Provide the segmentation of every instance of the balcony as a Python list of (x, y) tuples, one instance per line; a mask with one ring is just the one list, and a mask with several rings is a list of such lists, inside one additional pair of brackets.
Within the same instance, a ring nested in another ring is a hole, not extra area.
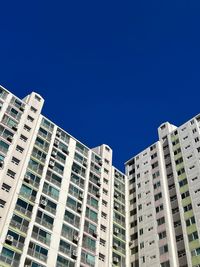
[(46, 180), (59, 187), (61, 186), (61, 182), (60, 182), (56, 180), (50, 176), (47, 175), (46, 178)]
[(18, 229), (16, 230), (19, 230), (24, 233), (27, 233), (28, 229), (28, 227), (13, 220), (11, 220), (10, 225), (11, 227), (16, 228)]
[(32, 202), (35, 202), (36, 196), (34, 196), (24, 192), (20, 192), (19, 195)]
[(77, 217), (74, 219), (72, 219), (65, 215), (64, 218), (65, 221), (74, 226), (78, 228), (80, 224), (80, 219), (81, 218)]
[(65, 248), (67, 247), (59, 246), (59, 251), (69, 256), (70, 257), (72, 253), (71, 249)]
[(72, 241), (73, 239), (74, 233), (72, 232), (67, 232), (63, 230), (62, 229), (61, 235), (67, 239)]
[(12, 267), (19, 267), (19, 261), (16, 260), (12, 258), (7, 257), (1, 254), (0, 257), (0, 262), (3, 262), (7, 264)]
[(53, 229), (53, 224), (51, 224), (48, 222), (44, 220), (41, 219), (43, 218), (36, 217), (36, 220), (35, 221), (39, 224), (51, 230)]
[(55, 199), (56, 200), (58, 200), (59, 196), (55, 194), (48, 190), (48, 188), (44, 187), (43, 188), (43, 193), (44, 193), (49, 196)]
[(38, 234), (39, 233), (32, 232), (32, 238), (33, 238), (49, 246), (50, 244), (50, 239), (48, 239)]
[(15, 206), (15, 210), (16, 210), (21, 213), (21, 214), (26, 216), (30, 218), (31, 218), (32, 214), (32, 212), (28, 210), (27, 210), (24, 208), (18, 205)]
[(48, 261), (47, 260), (47, 256), (36, 251), (30, 248), (28, 250), (28, 255), (35, 257), (40, 260), (44, 262)]
[(46, 158), (41, 157), (39, 154), (36, 154), (38, 153), (33, 151), (32, 154), (32, 156), (38, 160), (43, 163), (45, 162)]
[(15, 247), (22, 251), (24, 246), (24, 243), (22, 243), (14, 239), (11, 243), (6, 242), (4, 243), (11, 245), (9, 246)]

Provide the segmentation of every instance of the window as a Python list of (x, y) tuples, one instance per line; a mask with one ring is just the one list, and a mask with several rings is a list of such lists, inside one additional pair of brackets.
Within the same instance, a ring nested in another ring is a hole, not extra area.
[(160, 240), (165, 238), (166, 236), (166, 231), (164, 231), (159, 233), (158, 232), (159, 240)]
[(26, 142), (28, 138), (26, 136), (22, 135), (20, 135), (20, 140), (23, 140), (21, 141)]
[(157, 222), (158, 226), (159, 226), (165, 223), (165, 219), (166, 218), (162, 217), (158, 219), (157, 218)]
[(16, 174), (16, 173), (9, 169), (7, 171), (7, 175), (12, 178), (14, 179)]
[(21, 146), (17, 145), (16, 147), (16, 151), (21, 152), (19, 153), (23, 153), (24, 150)]
[(104, 200), (102, 200), (102, 205), (106, 207), (107, 207), (108, 202)]
[(103, 194), (108, 195), (108, 190), (107, 190), (103, 188)]
[(168, 245), (167, 244), (159, 248), (160, 254), (161, 255), (168, 252)]
[(108, 180), (105, 178), (103, 178), (103, 182), (106, 184), (108, 184)]
[(103, 262), (105, 261), (105, 255), (104, 255), (100, 253), (99, 254), (99, 260)]
[(102, 211), (101, 216), (102, 218), (106, 219), (107, 218), (107, 214), (103, 212)]
[(105, 168), (104, 167), (104, 172), (107, 174), (109, 174), (109, 171)]
[(39, 102), (41, 101), (41, 98), (37, 95), (35, 95), (35, 99)]
[(170, 262), (168, 261), (164, 261), (166, 262), (161, 263), (161, 267), (170, 267)]
[(198, 235), (197, 231), (194, 232), (188, 235), (188, 238), (189, 242), (193, 242), (191, 241), (196, 240), (198, 239)]
[(34, 118), (28, 115), (27, 120), (31, 122), (35, 121), (34, 120)]
[(182, 192), (181, 197), (183, 199), (189, 197), (190, 195), (189, 191), (187, 191), (183, 193)]
[(161, 205), (156, 207), (156, 213), (157, 213), (163, 210), (163, 204), (161, 204)]
[(20, 160), (14, 157), (13, 156), (11, 162), (15, 164), (15, 165), (19, 165), (20, 161)]
[(35, 113), (37, 112), (37, 108), (36, 110), (32, 105), (30, 109), (30, 110)]
[(5, 183), (3, 183), (1, 189), (7, 192), (9, 192), (11, 188), (11, 186), (10, 186)]
[(158, 199), (162, 198), (162, 193), (161, 192), (157, 194), (154, 196), (155, 201), (160, 200)]
[(27, 130), (25, 131), (30, 132), (31, 128), (25, 124), (24, 126), (24, 130)]
[(100, 230), (104, 232), (106, 232), (106, 226), (105, 226), (101, 224), (100, 226)]
[(192, 210), (192, 204), (191, 203), (189, 204), (188, 205), (183, 207), (185, 213), (186, 212), (190, 210)]
[(100, 238), (100, 245), (105, 247), (106, 243), (106, 241), (104, 239)]
[(143, 235), (143, 229), (140, 229), (139, 232), (140, 235)]
[(9, 149), (9, 145), (3, 141), (1, 139), (0, 141), (0, 151), (4, 152), (2, 153), (7, 153), (8, 149)]
[(0, 200), (0, 208), (4, 208), (5, 207), (6, 201), (5, 201), (1, 199)]

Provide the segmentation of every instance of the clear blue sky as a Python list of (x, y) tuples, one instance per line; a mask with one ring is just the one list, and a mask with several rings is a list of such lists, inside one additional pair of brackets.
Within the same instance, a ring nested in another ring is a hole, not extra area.
[(0, 45), (0, 83), (19, 97), (23, 97), (33, 90), (41, 94), (46, 100), (43, 113), (74, 136), (92, 148), (104, 142), (114, 149), (114, 164), (123, 170), (123, 163), (135, 154), (157, 140), (157, 127), (166, 120), (178, 126), (200, 111), (200, 1), (187, 1), (183, 0), (163, 1), (158, 0), (152, 1), (47, 1), (42, 1), (5, 1), (1, 2)]

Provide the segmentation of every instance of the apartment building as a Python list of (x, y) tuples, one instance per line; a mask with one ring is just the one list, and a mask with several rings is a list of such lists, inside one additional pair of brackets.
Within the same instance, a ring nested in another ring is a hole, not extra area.
[(129, 205), (129, 224), (130, 242), (129, 258), (131, 267), (155, 266), (156, 267), (200, 267), (200, 164), (200, 115), (198, 115), (179, 127), (164, 122), (158, 129), (159, 141), (158, 141), (126, 162), (126, 173), (128, 177)]
[(41, 114), (44, 100), (41, 96), (33, 92), (22, 100), (1, 86), (0, 91), (0, 267), (110, 267), (114, 266), (123, 267), (200, 267), (200, 114), (178, 127), (167, 122), (162, 124), (158, 129), (159, 140), (133, 157), (125, 163), (126, 175), (112, 165), (112, 150), (109, 146), (104, 144), (94, 148), (89, 148)]
[(91, 149), (86, 146), (41, 114), (44, 100), (41, 96), (34, 92), (23, 99), (20, 99), (1, 86), (0, 91), (0, 267), (50, 267), (119, 266), (123, 267), (129, 265), (128, 248), (128, 222), (127, 218), (128, 210), (128, 200), (127, 191), (128, 181), (123, 173), (112, 165), (112, 151), (110, 147), (104, 144), (95, 148)]

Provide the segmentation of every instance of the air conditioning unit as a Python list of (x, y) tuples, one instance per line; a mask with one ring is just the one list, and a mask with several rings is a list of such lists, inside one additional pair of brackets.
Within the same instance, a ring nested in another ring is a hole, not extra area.
[(68, 155), (69, 153), (69, 151), (67, 149), (63, 148), (62, 147), (62, 152)]
[(118, 249), (119, 246), (118, 243), (113, 243), (113, 247), (114, 249)]
[(83, 193), (81, 193), (83, 192), (79, 193), (79, 198), (82, 199), (83, 199)]
[(119, 187), (120, 184), (115, 182), (114, 185), (117, 187)]
[(0, 159), (0, 168), (3, 168), (4, 164), (4, 160), (2, 159)]
[(103, 163), (102, 160), (99, 160), (98, 163), (101, 167)]
[(11, 235), (7, 235), (6, 238), (6, 242), (12, 243), (14, 239), (15, 238)]
[(61, 135), (61, 132), (57, 132), (56, 135), (58, 137), (62, 136)]
[(12, 136), (8, 136), (7, 139), (7, 141), (12, 142), (13, 139)]
[(82, 208), (80, 207), (78, 207), (77, 210), (79, 213), (82, 212)]
[(120, 204), (115, 203), (114, 206), (115, 209), (118, 210), (120, 206), (118, 205)]
[(42, 206), (46, 206), (47, 204), (47, 200), (42, 199), (40, 202), (40, 203)]
[(114, 197), (118, 198), (119, 196), (119, 195), (116, 191), (114, 194)]
[(55, 164), (54, 161), (50, 161), (49, 164), (50, 167), (54, 167)]
[(72, 252), (72, 256), (75, 257), (79, 256), (78, 255), (76, 250), (73, 250)]
[(116, 257), (113, 258), (113, 263), (119, 263), (119, 259)]
[(57, 152), (56, 151), (52, 151), (52, 154), (51, 154), (54, 158), (57, 154)]
[(59, 143), (59, 141), (57, 140), (54, 141), (54, 146), (58, 147)]
[(17, 129), (17, 126), (12, 126), (12, 129), (15, 131), (17, 131), (18, 127)]
[(27, 173), (24, 177), (24, 181), (29, 183), (30, 179), (31, 180), (30, 176), (27, 175)]
[(87, 163), (85, 162), (83, 162), (83, 166), (86, 167), (87, 167)]
[(96, 193), (96, 197), (100, 197), (100, 192), (98, 190)]
[(74, 235), (73, 238), (73, 239), (74, 242), (78, 242), (79, 240), (79, 236), (78, 235)]
[(93, 237), (97, 238), (97, 232), (95, 231), (92, 232)]
[(119, 234), (119, 229), (118, 228), (114, 228), (114, 232), (115, 234)]

